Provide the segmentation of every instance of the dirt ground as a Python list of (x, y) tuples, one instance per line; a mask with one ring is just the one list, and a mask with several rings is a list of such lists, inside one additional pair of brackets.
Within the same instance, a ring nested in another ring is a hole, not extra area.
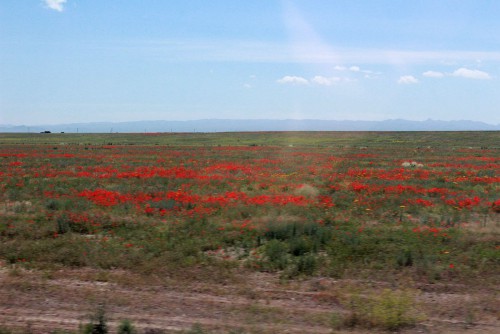
[[(347, 290), (355, 287), (374, 288), (388, 283), (320, 278), (282, 282), (276, 274), (248, 272), (241, 272), (226, 280), (212, 281), (201, 280), (196, 277), (177, 278), (145, 277), (122, 271), (107, 271), (87, 269), (66, 269), (48, 272), (30, 271), (8, 267), (4, 265), (0, 269), (0, 327), (18, 330), (24, 333), (49, 333), (55, 330), (76, 330), (78, 326), (87, 323), (99, 305), (103, 305), (111, 332), (115, 332), (117, 326), (123, 319), (129, 319), (141, 333), (163, 330), (163, 333), (175, 333), (190, 330), (197, 326), (210, 333), (370, 333), (382, 330), (365, 328), (345, 329), (332, 331), (332, 317), (348, 313), (342, 300)], [(497, 291), (477, 287), (473, 290), (458, 286), (448, 286), (431, 284), (418, 287), (422, 318), (416, 326), (400, 330), (401, 333), (500, 333), (500, 304)]]

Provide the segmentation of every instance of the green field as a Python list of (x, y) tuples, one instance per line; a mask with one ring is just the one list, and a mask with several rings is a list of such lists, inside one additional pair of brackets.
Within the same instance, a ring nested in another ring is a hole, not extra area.
[(191, 145), (195, 146), (216, 145), (243, 145), (282, 146), (286, 145), (332, 147), (346, 146), (357, 147), (361, 146), (372, 147), (395, 147), (400, 146), (406, 148), (433, 146), (438, 147), (442, 146), (448, 148), (489, 147), (493, 149), (500, 149), (500, 132), (496, 131), (486, 132), (469, 131), (455, 132), (424, 132), (417, 131), (413, 132), (283, 132), (203, 133), (156, 133), (134, 134), (40, 134), (36, 133), (28, 134), (22, 134), (0, 133), (0, 144), (42, 144), (53, 145), (74, 144), (105, 145), (111, 143), (117, 145)]
[[(499, 328), (498, 280), (500, 272), (500, 132), (258, 132), (246, 133), (49, 134), (0, 134), (0, 273), (4, 288), (0, 289), (0, 332), (88, 332), (89, 327), (77, 329), (76, 320), (85, 323), (89, 310), (102, 302), (114, 332), (127, 317), (143, 333), (219, 333), (328, 332), (403, 331), (452, 332), (472, 327), (485, 332)], [(172, 298), (172, 310), (155, 309), (154, 295)], [(49, 321), (42, 298), (62, 314)], [(189, 311), (183, 310), (183, 300), (196, 300)], [(12, 305), (17, 305), (20, 316), (8, 315)], [(54, 324), (62, 318), (75, 318), (75, 322)], [(294, 299), (308, 307), (299, 313)], [(77, 289), (65, 300), (70, 285)], [(180, 314), (187, 314), (187, 320), (179, 323)]]

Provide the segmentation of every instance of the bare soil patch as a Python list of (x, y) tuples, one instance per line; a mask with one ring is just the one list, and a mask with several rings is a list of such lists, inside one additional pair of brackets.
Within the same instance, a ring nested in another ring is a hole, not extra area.
[[(238, 274), (224, 282), (209, 282), (191, 277), (187, 280), (157, 277), (145, 277), (123, 271), (108, 271), (85, 269), (41, 272), (7, 268), (0, 269), (0, 326), (32, 333), (49, 333), (54, 330), (76, 330), (80, 324), (86, 323), (99, 305), (104, 305), (112, 332), (122, 319), (129, 319), (141, 332), (147, 329), (160, 329), (167, 333), (187, 331), (197, 324), (207, 332), (216, 333), (236, 332), (241, 333), (332, 333), (332, 314), (344, 314), (348, 311), (343, 303), (344, 297), (354, 288), (364, 287), (365, 291), (384, 287), (387, 283), (343, 279), (317, 278), (284, 282), (275, 274), (246, 272)], [(433, 284), (419, 287), (419, 298), (420, 308), (424, 317), (415, 327), (403, 329), (401, 333), (500, 333), (498, 291), (477, 287), (473, 289), (458, 285), (450, 286)], [(355, 328), (344, 332), (369, 333), (375, 330)]]

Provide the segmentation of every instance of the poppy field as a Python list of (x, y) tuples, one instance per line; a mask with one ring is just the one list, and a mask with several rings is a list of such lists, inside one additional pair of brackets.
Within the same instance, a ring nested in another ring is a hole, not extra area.
[(215, 280), (236, 271), (271, 273), (285, 280), (301, 280), (315, 277), (391, 281), (398, 279), (424, 284), (481, 282), (484, 286), (492, 286), (500, 273), (500, 173), (500, 133), (478, 133), (294, 133), (287, 137), (283, 133), (211, 134), (187, 134), (73, 135), (69, 134), (3, 135), (0, 153), (0, 260), (5, 268), (24, 268), (28, 270), (57, 270), (61, 268), (91, 268), (101, 270), (125, 270), (135, 274), (180, 277), (194, 268), (205, 273), (202, 279)]

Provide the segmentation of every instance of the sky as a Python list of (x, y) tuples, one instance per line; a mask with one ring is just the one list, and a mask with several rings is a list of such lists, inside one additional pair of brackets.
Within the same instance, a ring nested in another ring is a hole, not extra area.
[(500, 0), (425, 0), (405, 1), (383, 0), (187, 0), (181, 1), (143, 0), (0, 0), (0, 124), (33, 125), (89, 122), (155, 120), (235, 119), (416, 120), (472, 120), (495, 124), (500, 122)]

